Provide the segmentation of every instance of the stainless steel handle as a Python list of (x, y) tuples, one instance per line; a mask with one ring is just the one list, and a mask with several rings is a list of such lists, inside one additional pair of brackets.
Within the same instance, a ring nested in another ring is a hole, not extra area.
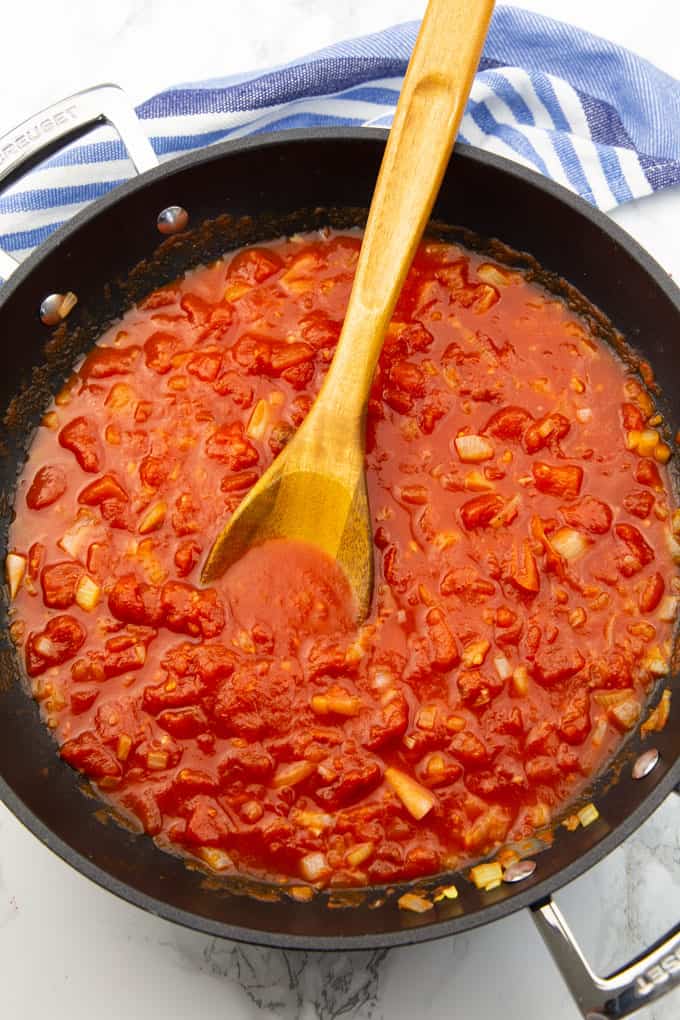
[[(19, 125), (0, 138), (0, 185), (19, 171), (33, 164), (37, 155), (43, 156), (83, 133), (97, 123), (105, 121), (110, 123), (118, 133), (138, 174), (159, 165), (155, 153), (125, 93), (116, 85), (104, 84), (75, 94), (48, 107)], [(0, 248), (0, 277), (8, 279), (20, 263)]]
[(597, 976), (588, 963), (565, 919), (555, 903), (551, 900), (532, 909), (535, 924), (586, 1020), (609, 1020), (628, 1016), (643, 1006), (650, 1004), (680, 983), (680, 925), (674, 928), (650, 948), (619, 971), (605, 978)]

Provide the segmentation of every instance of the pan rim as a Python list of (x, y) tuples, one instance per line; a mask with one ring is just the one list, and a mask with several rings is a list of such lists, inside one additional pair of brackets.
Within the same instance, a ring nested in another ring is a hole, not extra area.
[[(267, 931), (214, 920), (157, 899), (121, 880), (79, 852), (48, 828), (0, 775), (0, 799), (18, 820), (50, 850), (94, 883), (147, 912), (205, 934), (273, 948), (357, 951), (393, 947), (429, 941), (469, 930), (547, 900), (551, 894), (591, 868), (627, 839), (653, 812), (680, 781), (680, 758), (676, 759), (627, 818), (584, 853), (551, 876), (470, 914), (446, 920), (431, 919), (418, 926), (375, 934), (315, 936), (285, 932)], [(281, 145), (313, 143), (323, 139), (384, 142), (388, 132), (380, 128), (322, 128), (313, 130), (283, 131), (220, 143), (168, 161), (116, 187), (61, 226), (41, 246), (29, 255), (0, 290), (0, 313), (6, 301), (29, 279), (41, 262), (103, 212), (152, 183), (195, 166), (219, 160), (244, 151), (264, 150)], [(519, 164), (466, 144), (458, 144), (454, 156), (491, 167), (511, 178), (518, 178), (567, 206), (571, 212), (594, 225), (625, 251), (655, 283), (673, 305), (680, 319), (680, 289), (654, 258), (610, 218), (562, 186)]]

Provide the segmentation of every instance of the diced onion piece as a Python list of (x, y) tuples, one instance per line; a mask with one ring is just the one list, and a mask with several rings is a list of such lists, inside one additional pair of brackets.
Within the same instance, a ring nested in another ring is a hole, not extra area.
[(567, 817), (563, 820), (561, 824), (570, 832), (575, 831), (579, 826), (580, 822), (578, 817), (575, 813)]
[(77, 303), (78, 299), (76, 294), (70, 291), (65, 293), (62, 301), (59, 306), (58, 313), (61, 319), (66, 318)]
[(66, 406), (71, 402), (72, 396), (72, 391), (79, 382), (79, 377), (74, 374), (67, 380), (62, 388), (55, 397), (55, 404), (58, 406)]
[(632, 688), (627, 688), (620, 690), (615, 690), (595, 691), (592, 696), (594, 701), (600, 705), (608, 709), (629, 699), (634, 693)]
[(576, 410), (575, 415), (578, 421), (583, 424), (590, 422), (592, 418), (593, 414), (591, 408), (586, 407), (584, 408), (580, 408)]
[(576, 629), (582, 626), (586, 622), (587, 616), (585, 610), (581, 607), (577, 607), (568, 613), (568, 622), (572, 628)]
[(670, 712), (671, 696), (671, 691), (667, 687), (663, 692), (660, 700), (657, 705), (650, 713), (645, 721), (642, 725), (640, 731), (643, 738), (647, 733), (661, 731), (665, 726), (668, 720)]
[(482, 664), (490, 647), (489, 640), (481, 639), (467, 644), (463, 650), (461, 660), (463, 665), (467, 668), (478, 666)]
[(490, 888), (494, 888), (498, 886), (502, 880), (503, 874), (501, 865), (497, 862), (488, 862), (473, 867), (470, 872), (470, 878), (475, 885), (477, 889), (483, 889), (489, 891)]
[(434, 897), (435, 902), (438, 902), (444, 899), (450, 900), (454, 900), (458, 898), (458, 891), (456, 885), (450, 885), (439, 890)]
[(551, 537), (551, 543), (556, 552), (565, 559), (570, 561), (575, 559), (582, 555), (588, 548), (590, 543), (587, 537), (582, 533), (572, 528), (566, 527), (562, 527), (555, 532)]
[(592, 802), (582, 807), (576, 814), (582, 827), (587, 827), (600, 817), (599, 812)]
[(53, 431), (57, 430), (59, 426), (59, 420), (58, 415), (53, 410), (45, 414), (41, 422), (41, 425)]
[(258, 440), (263, 438), (270, 422), (271, 405), (265, 399), (260, 399), (253, 410), (245, 431), (247, 436), (250, 438)]
[(533, 826), (537, 829), (549, 825), (551, 818), (551, 812), (549, 806), (543, 802), (539, 802), (530, 808), (530, 819)]
[(27, 561), (25, 556), (15, 553), (8, 553), (5, 564), (7, 581), (10, 591), (10, 595), (13, 600), (16, 597), (24, 575)]
[(648, 651), (643, 664), (652, 675), (660, 677), (667, 675), (669, 668), (668, 658), (662, 654), (658, 646), (654, 646)]
[(464, 717), (456, 715), (450, 715), (446, 721), (446, 728), (454, 732), (460, 732), (466, 728), (467, 723)]
[(491, 443), (483, 437), (478, 435), (465, 435), (456, 437), (454, 441), (457, 453), (461, 461), (465, 463), (478, 463), (493, 458), (494, 454), (494, 449)]
[(77, 585), (75, 593), (75, 600), (79, 607), (85, 611), (91, 612), (96, 606), (99, 600), (101, 592), (100, 586), (91, 578), (87, 575), (83, 575)]
[(317, 289), (317, 282), (314, 274), (318, 269), (316, 256), (311, 252), (301, 254), (293, 258), (286, 271), (279, 279), (279, 285), (291, 294), (304, 293)]
[(315, 895), (314, 890), (307, 886), (291, 886), (284, 890), (289, 897), (299, 902), (309, 902)]
[(666, 595), (662, 599), (659, 605), (657, 616), (661, 620), (665, 622), (673, 622), (676, 617), (680, 603), (680, 597), (676, 596)]
[(211, 868), (216, 871), (225, 871), (232, 868), (233, 864), (232, 860), (228, 854), (222, 850), (216, 848), (206, 847), (201, 847), (196, 852), (199, 857)]
[(505, 870), (513, 864), (519, 862), (522, 858), (515, 850), (508, 847), (504, 847), (497, 853), (497, 859), (501, 866)]
[(593, 729), (592, 733), (591, 742), (595, 747), (600, 747), (606, 735), (608, 727), (608, 722), (607, 717), (603, 716), (598, 720)]
[(168, 761), (168, 756), (167, 752), (163, 751), (152, 750), (147, 753), (147, 764), (150, 769), (157, 770), (161, 770), (167, 767)]
[(493, 662), (500, 679), (504, 681), (508, 679), (512, 675), (513, 671), (507, 658), (501, 655), (494, 658)]
[(330, 870), (326, 858), (322, 852), (314, 852), (306, 855), (300, 860), (300, 871), (303, 877), (308, 881), (313, 883), (324, 879), (330, 874)]
[(124, 761), (128, 758), (132, 745), (132, 738), (127, 734), (121, 734), (118, 740), (116, 752), (116, 756), (119, 760)]
[(146, 534), (158, 529), (164, 522), (167, 511), (167, 504), (163, 501), (159, 501), (152, 506), (147, 512), (140, 523), (138, 529), (140, 534)]
[(519, 275), (492, 263), (483, 263), (477, 267), (477, 275), (479, 279), (486, 283), (496, 286), (506, 286), (519, 280)]
[(358, 867), (372, 855), (374, 851), (374, 844), (371, 842), (365, 842), (354, 846), (351, 850), (346, 853), (345, 859), (347, 864), (353, 868)]
[(138, 396), (130, 385), (126, 383), (120, 382), (113, 385), (105, 401), (105, 405), (112, 411), (120, 411), (137, 404), (138, 400)]
[(467, 490), (475, 492), (480, 492), (491, 491), (495, 489), (494, 484), (486, 478), (482, 472), (477, 469), (473, 469), (465, 475), (464, 485)]
[(14, 620), (10, 626), (9, 629), (10, 638), (15, 645), (20, 645), (25, 635), (26, 627), (24, 621)]
[(632, 729), (636, 724), (641, 712), (641, 707), (638, 701), (634, 697), (625, 699), (618, 704), (611, 707), (608, 711), (609, 716), (619, 729), (626, 731)]
[(81, 510), (73, 524), (64, 534), (57, 544), (69, 555), (77, 560), (84, 548), (89, 546), (92, 541), (96, 518), (88, 511)]
[(385, 780), (402, 802), (410, 814), (417, 820), (421, 819), (436, 805), (436, 798), (430, 791), (408, 775), (393, 767), (385, 769)]
[(639, 437), (635, 448), (638, 454), (643, 457), (653, 457), (657, 446), (660, 440), (659, 433), (653, 429), (645, 429), (639, 433)]
[(680, 539), (680, 510), (674, 510), (671, 519), (671, 529), (676, 536)]
[(310, 703), (312, 710), (317, 714), (325, 714), (334, 713), (348, 717), (356, 716), (360, 713), (362, 706), (362, 700), (346, 692), (331, 690), (322, 695), (313, 695)]
[(398, 900), (398, 904), (401, 909), (419, 913), (423, 913), (433, 909), (434, 903), (422, 896), (411, 892), (403, 894)]
[(423, 706), (420, 710), (417, 717), (416, 724), (419, 729), (428, 730), (433, 730), (436, 722), (437, 712), (437, 706)]
[(529, 685), (529, 676), (527, 668), (521, 664), (513, 669), (511, 686), (513, 693), (518, 696), (524, 696), (527, 694)]
[(425, 769), (428, 778), (432, 783), (441, 782), (442, 778), (446, 776), (446, 761), (441, 753), (436, 752), (430, 756)]
[(676, 564), (680, 564), (680, 543), (675, 536), (671, 532), (667, 532), (667, 543), (669, 551), (673, 560)]
[(660, 441), (654, 449), (653, 453), (654, 459), (663, 464), (667, 463), (672, 455), (672, 449), (667, 443)]
[(624, 383), (624, 391), (626, 395), (641, 411), (644, 417), (647, 418), (653, 413), (654, 408), (652, 400), (649, 394), (638, 380), (630, 378)]
[(273, 778), (272, 785), (276, 788), (295, 785), (303, 780), (313, 773), (316, 769), (316, 763), (303, 760), (280, 766)]
[(334, 819), (331, 815), (321, 812), (305, 810), (300, 809), (294, 812), (293, 817), (295, 824), (303, 828), (309, 829), (313, 834), (318, 836), (326, 829), (332, 827)]

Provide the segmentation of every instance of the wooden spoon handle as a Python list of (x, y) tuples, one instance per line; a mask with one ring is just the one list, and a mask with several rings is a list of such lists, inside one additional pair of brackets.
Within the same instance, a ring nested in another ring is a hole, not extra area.
[(494, 4), (492, 0), (430, 0), (407, 70), (374, 193), (342, 333), (320, 402), (332, 415), (340, 415), (346, 422), (363, 414), (375, 368), (394, 306), (426, 225), (445, 172), (479, 60)]

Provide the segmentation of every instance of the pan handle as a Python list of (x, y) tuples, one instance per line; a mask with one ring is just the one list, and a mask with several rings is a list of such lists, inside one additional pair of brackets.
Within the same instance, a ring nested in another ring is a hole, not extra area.
[[(79, 92), (48, 107), (19, 125), (0, 138), (0, 185), (22, 173), (56, 149), (84, 133), (88, 128), (105, 121), (114, 126), (139, 174), (158, 165), (157, 157), (126, 94), (117, 85), (105, 84)], [(7, 280), (20, 263), (0, 248), (0, 277)]]
[(648, 950), (633, 960), (620, 970), (605, 978), (597, 976), (590, 967), (565, 919), (555, 903), (551, 899), (532, 908), (533, 919), (546, 945), (553, 957), (585, 1020), (611, 1020), (628, 1016), (643, 1006), (648, 1005), (680, 984), (680, 924), (671, 930)]

